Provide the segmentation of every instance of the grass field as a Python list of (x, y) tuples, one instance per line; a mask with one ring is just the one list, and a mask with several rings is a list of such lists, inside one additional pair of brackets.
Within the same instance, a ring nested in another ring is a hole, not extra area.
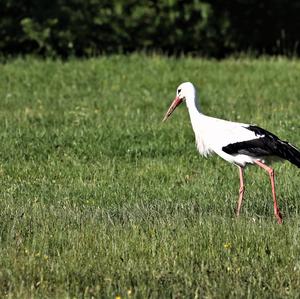
[(0, 178), (1, 182), (0, 219), (0, 297), (17, 298), (245, 298), (299, 298), (300, 282), (300, 182), (299, 169), (289, 164), (276, 164), (278, 200), (284, 219), (284, 225), (278, 225), (273, 215), (273, 206), (268, 175), (254, 166), (246, 170), (246, 188), (245, 199), (240, 219), (234, 217), (239, 185), (238, 169), (217, 157), (206, 159), (198, 155), (186, 108), (178, 108), (166, 124), (160, 122), (175, 94), (177, 85), (183, 81), (192, 81), (199, 87), (202, 110), (208, 115), (248, 123), (255, 123), (300, 146), (300, 61), (281, 59), (229, 59), (221, 62), (189, 58), (169, 59), (158, 56), (133, 55), (128, 57), (117, 56), (86, 60), (60, 61), (40, 61), (32, 58), (12, 60), (0, 66)]

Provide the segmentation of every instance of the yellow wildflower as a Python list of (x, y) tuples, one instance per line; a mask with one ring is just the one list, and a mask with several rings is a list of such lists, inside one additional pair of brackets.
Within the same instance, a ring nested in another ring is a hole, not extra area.
[(223, 245), (225, 249), (230, 249), (231, 247), (231, 243), (229, 242), (225, 242), (227, 243), (223, 243), (225, 244)]

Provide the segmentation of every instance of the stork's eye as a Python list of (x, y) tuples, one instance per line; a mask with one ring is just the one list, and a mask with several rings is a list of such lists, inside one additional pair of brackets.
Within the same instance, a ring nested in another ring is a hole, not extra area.
[(181, 89), (178, 89), (178, 95), (181, 91)]

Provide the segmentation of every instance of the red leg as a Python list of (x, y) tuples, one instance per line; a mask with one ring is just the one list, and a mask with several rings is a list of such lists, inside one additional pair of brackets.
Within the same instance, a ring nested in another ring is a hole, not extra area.
[(237, 167), (239, 168), (240, 182), (239, 196), (238, 203), (236, 212), (236, 216), (239, 216), (242, 203), (243, 199), (244, 191), (245, 189), (243, 175), (243, 168), (239, 166)]
[(276, 217), (279, 224), (283, 223), (282, 222), (282, 217), (279, 209), (277, 205), (275, 188), (275, 184), (274, 177), (275, 177), (274, 170), (270, 167), (259, 161), (256, 161), (254, 162), (269, 173), (272, 188), (272, 192), (274, 203), (274, 211), (275, 217)]

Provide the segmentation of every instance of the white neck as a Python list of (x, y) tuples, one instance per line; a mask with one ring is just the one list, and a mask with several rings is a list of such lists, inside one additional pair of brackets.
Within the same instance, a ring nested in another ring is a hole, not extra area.
[(199, 102), (197, 98), (196, 93), (194, 96), (187, 99), (186, 100), (186, 105), (188, 109), (191, 121), (195, 134), (196, 132), (197, 123), (199, 126), (199, 117), (200, 119), (203, 114), (200, 111), (199, 106)]
[(208, 147), (207, 146), (205, 139), (206, 116), (200, 112), (198, 106), (199, 108), (197, 97), (195, 96), (192, 98), (190, 98), (186, 100), (186, 104), (188, 109), (191, 122), (192, 126), (195, 136), (197, 147), (199, 151), (202, 155), (208, 155), (210, 151)]

